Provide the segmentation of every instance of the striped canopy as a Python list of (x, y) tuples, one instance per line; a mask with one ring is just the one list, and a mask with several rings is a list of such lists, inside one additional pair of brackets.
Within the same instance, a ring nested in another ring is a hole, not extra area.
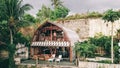
[(40, 41), (38, 42), (32, 42), (32, 45), (30, 46), (56, 46), (59, 47), (57, 46), (62, 47), (69, 47), (70, 43), (65, 41)]

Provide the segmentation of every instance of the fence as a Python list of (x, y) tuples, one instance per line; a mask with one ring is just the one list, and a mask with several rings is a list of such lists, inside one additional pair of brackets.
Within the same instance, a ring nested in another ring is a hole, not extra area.
[(120, 68), (120, 64), (107, 64), (103, 63), (91, 62), (87, 62), (79, 61), (79, 68)]

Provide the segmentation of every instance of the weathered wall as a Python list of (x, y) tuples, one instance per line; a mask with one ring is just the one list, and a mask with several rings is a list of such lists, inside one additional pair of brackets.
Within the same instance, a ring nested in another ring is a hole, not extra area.
[(78, 33), (78, 34), (81, 39), (85, 39), (89, 37), (89, 25), (88, 20), (84, 19), (80, 19), (78, 20), (72, 20), (61, 22), (60, 23), (64, 26)]
[[(92, 37), (97, 33), (103, 32), (101, 33), (107, 36), (111, 35), (111, 24), (112, 26), (111, 22), (105, 22), (101, 19), (89, 19), (89, 28), (90, 32), (89, 30), (89, 36)], [(114, 29), (114, 36), (116, 33), (118, 28), (119, 30), (120, 26), (120, 21), (115, 21), (113, 25), (114, 27), (113, 31)]]
[[(88, 38), (89, 37), (94, 37), (92, 36), (96, 35), (96, 33), (100, 33), (100, 32), (105, 35), (111, 35), (111, 23), (109, 22), (110, 23), (106, 22), (106, 24), (102, 19), (98, 18), (99, 19), (84, 19), (72, 20), (68, 20), (60, 22), (59, 23), (68, 28), (75, 31), (79, 34), (80, 39), (84, 40)], [(114, 24), (114, 36), (116, 32), (116, 30), (120, 28), (120, 19), (119, 21), (115, 21)]]

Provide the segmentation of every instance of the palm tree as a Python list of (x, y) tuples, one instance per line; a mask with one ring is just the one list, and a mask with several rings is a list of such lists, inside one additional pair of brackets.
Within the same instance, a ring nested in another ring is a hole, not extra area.
[(0, 3), (0, 21), (5, 20), (7, 21), (8, 27), (10, 34), (10, 44), (13, 44), (13, 32), (15, 32), (15, 29), (19, 27), (17, 26), (21, 26), (18, 24), (23, 23), (21, 21), (22, 19), (23, 14), (24, 16), (25, 11), (30, 10), (31, 7), (33, 7), (29, 4), (22, 4), (23, 0), (1, 0)]
[(59, 0), (51, 0), (52, 4), (54, 7), (55, 8), (57, 8), (59, 6), (63, 6), (62, 3), (64, 3)]
[(46, 19), (49, 19), (52, 14), (51, 15), (52, 11), (49, 7), (47, 7), (44, 5), (43, 4), (41, 10), (39, 10), (39, 12), (37, 14), (38, 19), (41, 19), (38, 21), (42, 21)]
[(108, 21), (106, 22), (111, 22), (112, 24), (111, 30), (112, 28), (111, 37), (111, 60), (112, 64), (114, 60), (113, 58), (114, 58), (113, 45), (113, 25), (114, 21), (119, 20), (120, 14), (119, 16), (119, 12), (115, 11), (114, 12), (111, 8), (110, 10), (106, 11), (102, 18), (104, 18), (102, 19), (106, 21), (104, 22)]

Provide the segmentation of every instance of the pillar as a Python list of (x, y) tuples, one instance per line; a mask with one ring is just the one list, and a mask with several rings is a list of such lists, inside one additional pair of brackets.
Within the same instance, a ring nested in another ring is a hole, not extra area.
[(70, 59), (70, 61), (71, 63), (73, 59), (72, 56), (73, 58), (72, 53), (72, 47), (70, 45), (69, 50), (70, 55), (69, 53)]
[(30, 54), (31, 56), (34, 55), (34, 48), (32, 47), (30, 47)]

